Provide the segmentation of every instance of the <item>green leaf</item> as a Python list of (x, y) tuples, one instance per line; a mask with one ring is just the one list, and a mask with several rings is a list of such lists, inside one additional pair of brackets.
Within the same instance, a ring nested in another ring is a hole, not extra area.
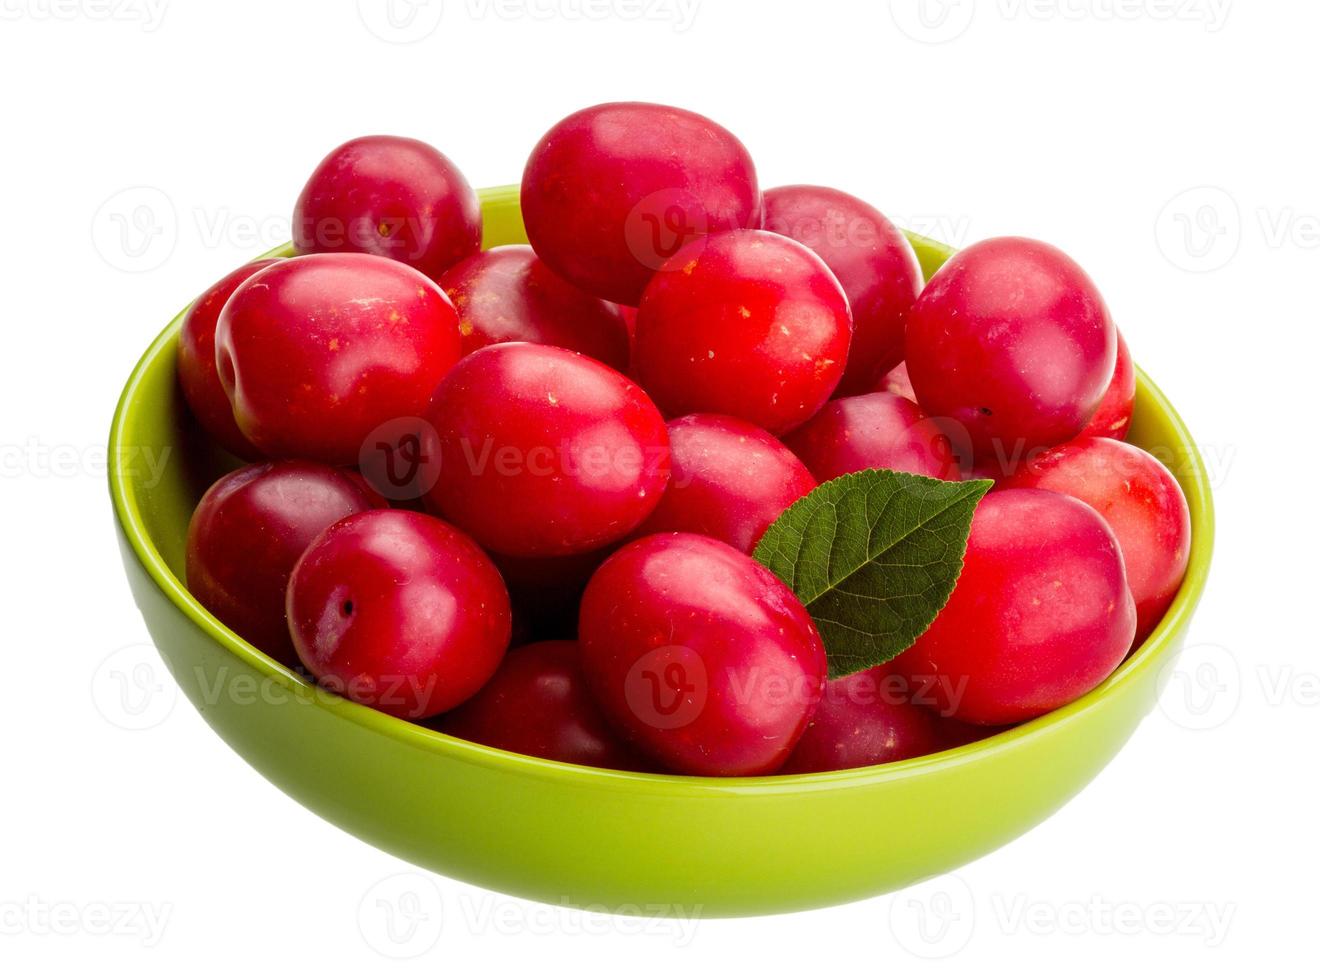
[(804, 603), (820, 631), (827, 652), (830, 678), (846, 675), (892, 660), (926, 630), (948, 599), (959, 576), (976, 505), (994, 483), (988, 480), (950, 482), (888, 470), (872, 469), (845, 475), (822, 485), (790, 506), (763, 535), (753, 555), (785, 582)]

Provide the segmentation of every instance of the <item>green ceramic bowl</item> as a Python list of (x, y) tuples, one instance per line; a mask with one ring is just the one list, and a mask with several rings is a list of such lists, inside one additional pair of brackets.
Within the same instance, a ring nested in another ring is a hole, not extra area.
[[(716, 916), (770, 913), (824, 906), (882, 893), (952, 869), (995, 849), (1037, 824), (1079, 791), (1112, 758), (1153, 705), (1205, 584), (1213, 536), (1211, 494), (1194, 442), (1170, 403), (1140, 374), (1132, 441), (1159, 453), (1175, 469), (1190, 502), (1194, 541), (1186, 581), (1165, 619), (1140, 650), (1095, 691), (1061, 710), (975, 744), (896, 764), (826, 774), (734, 779), (629, 774), (555, 763), (476, 745), (378, 713), (319, 690), (237, 637), (199, 605), (183, 585), (185, 529), (191, 510), (210, 480), (235, 462), (211, 451), (190, 425), (174, 379), (177, 317), (149, 348), (130, 376), (114, 417), (109, 446), (110, 484), (128, 580), (155, 643), (177, 682), (214, 730), (264, 776), (308, 808), (364, 840), (427, 869), (496, 890), (547, 902), (615, 910)], [(514, 187), (483, 193), (487, 246), (525, 241)], [(945, 246), (913, 238), (927, 275), (951, 254)], [(170, 454), (163, 474), (153, 479), (144, 451)]]

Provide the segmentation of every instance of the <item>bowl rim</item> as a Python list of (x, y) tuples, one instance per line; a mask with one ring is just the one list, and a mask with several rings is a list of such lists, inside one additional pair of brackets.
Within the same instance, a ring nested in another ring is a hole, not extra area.
[[(172, 357), (177, 335), (189, 304), (163, 329), (135, 364), (117, 403), (108, 440), (108, 480), (115, 513), (123, 535), (154, 585), (194, 626), (252, 670), (351, 723), (423, 751), (458, 761), (521, 776), (665, 795), (789, 794), (846, 788), (896, 780), (967, 764), (1046, 735), (1098, 709), (1105, 697), (1136, 684), (1149, 684), (1153, 694), (1164, 650), (1186, 626), (1205, 588), (1213, 549), (1214, 515), (1210, 484), (1201, 455), (1187, 427), (1165, 395), (1138, 366), (1138, 391), (1164, 416), (1177, 437), (1177, 449), (1186, 454), (1184, 492), (1188, 502), (1192, 532), (1188, 568), (1181, 586), (1165, 615), (1141, 646), (1096, 688), (1066, 706), (972, 743), (907, 760), (833, 772), (747, 777), (715, 777), (626, 772), (547, 760), (470, 742), (347, 700), (313, 683), (269, 657), (231, 631), (201, 605), (173, 573), (149, 536), (134, 485), (128, 474), (131, 423), (143, 409), (136, 398), (145, 378), (161, 357)], [(506, 203), (514, 186), (479, 191), (484, 205)], [(910, 234), (919, 247), (952, 254), (953, 248)], [(287, 245), (271, 250), (267, 255), (291, 254)]]

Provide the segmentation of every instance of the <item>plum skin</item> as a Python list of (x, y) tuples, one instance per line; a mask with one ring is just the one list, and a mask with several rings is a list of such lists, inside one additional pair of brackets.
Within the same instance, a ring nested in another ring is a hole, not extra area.
[(943, 747), (938, 717), (928, 709), (897, 696), (886, 682), (890, 669), (888, 664), (829, 681), (809, 725), (780, 771), (784, 774), (834, 771), (882, 764), (933, 753)]
[(261, 454), (240, 431), (234, 418), (233, 409), (217, 371), (215, 336), (221, 310), (234, 291), (251, 276), (280, 259), (259, 259), (239, 267), (211, 286), (189, 308), (180, 329), (177, 356), (177, 372), (181, 389), (192, 413), (210, 437), (230, 453), (244, 460), (259, 459)]
[(189, 591), (224, 624), (266, 654), (291, 667), (298, 663), (285, 617), (285, 595), (288, 579), (299, 557), (322, 531), (345, 517), (386, 505), (356, 474), (311, 461), (284, 461), (252, 464), (224, 475), (206, 491), (190, 519), (186, 542), (186, 579)]
[(671, 456), (671, 481), (657, 507), (636, 532), (641, 535), (664, 531), (686, 531), (710, 536), (750, 554), (768, 527), (794, 502), (812, 490), (817, 483), (807, 468), (785, 445), (761, 428), (729, 416), (694, 414), (670, 421), (668, 428)]
[(517, 557), (569, 555), (592, 551), (626, 536), (646, 518), (659, 502), (670, 473), (668, 438), (663, 418), (643, 390), (623, 375), (583, 355), (556, 347), (508, 342), (483, 348), (463, 359), (438, 386), (426, 411), (423, 444), (425, 456), (441, 460), (436, 482), (426, 494), (427, 505), (497, 553)]
[(217, 366), (241, 432), (269, 457), (304, 457), (344, 466), (359, 462), (367, 436), (384, 423), (421, 414), (437, 384), (459, 357), (460, 347), (456, 310), (441, 289), (418, 271), (393, 260), (361, 254), (318, 254), (287, 259), (258, 272), (236, 290), (222, 310), (216, 336)]
[(1037, 489), (1009, 489), (991, 493), (981, 500), (973, 519), (963, 570), (949, 599), (932, 624), (893, 665), (914, 684), (928, 684), (942, 714), (977, 724), (992, 725), (1018, 723), (1063, 706), (1093, 689), (1115, 669), (1129, 651), (1136, 628), (1136, 612), (1116, 537), (1094, 508), (1068, 496)]
[(901, 362), (882, 376), (877, 382), (873, 390), (886, 392), (904, 397), (914, 402), (918, 401), (911, 383), (905, 362)]
[(1141, 643), (1160, 621), (1181, 585), (1188, 564), (1191, 542), (1190, 514), (1183, 491), (1169, 470), (1157, 459), (1140, 448), (1108, 438), (1084, 436), (1040, 454), (1019, 473), (1003, 482), (1004, 487), (1032, 487), (1065, 494), (1092, 506), (1105, 520), (1118, 540), (1137, 613), (1136, 643)]
[(343, 143), (324, 158), (311, 175), (297, 200), (293, 214), (294, 243), (298, 254), (360, 252), (385, 257), (408, 264), (434, 280), (464, 258), (479, 251), (482, 227), (479, 198), (455, 165), (435, 148), (418, 140), (392, 136), (365, 136)]
[(1084, 271), (1060, 250), (1044, 243), (1022, 238), (996, 238), (979, 242), (954, 255), (932, 278), (907, 315), (905, 364), (919, 403), (932, 418), (950, 420), (959, 434), (964, 433), (977, 466), (1061, 443), (1077, 435), (1093, 416), (1113, 375), (1117, 350), (1116, 331), (1100, 294)]
[(595, 295), (635, 307), (645, 286), (662, 262), (687, 242), (716, 231), (760, 226), (762, 209), (754, 165), (745, 147), (731, 133), (705, 117), (676, 107), (639, 102), (617, 102), (581, 109), (555, 124), (532, 149), (521, 183), (521, 208), (528, 239), (540, 257), (562, 277)]
[(419, 720), (453, 708), (475, 694), (496, 671), (509, 643), (511, 622), (508, 594), (496, 567), (467, 535), (436, 517), (410, 511), (378, 510), (347, 517), (319, 534), (299, 560), (289, 580), (285, 606), (293, 642), (303, 665), (323, 686), (396, 717)]
[(802, 604), (772, 572), (728, 544), (700, 535), (673, 531), (649, 536), (624, 546), (602, 564), (588, 584), (580, 609), (579, 632), (583, 669), (594, 698), (612, 724), (644, 754), (674, 773), (708, 776), (741, 776), (773, 773), (784, 763), (814, 712), (826, 678), (826, 657), (818, 632)]
[(878, 380), (904, 359), (905, 317), (923, 287), (923, 277), (915, 254), (903, 233), (875, 208), (854, 196), (832, 188), (808, 185), (790, 185), (764, 191), (764, 229), (796, 239), (820, 256), (838, 279), (848, 299), (854, 320), (852, 347), (837, 395), (859, 394), (873, 389)]
[(847, 300), (837, 280), (821, 259), (804, 246), (783, 236), (755, 229), (724, 232), (684, 246), (665, 264), (647, 287), (638, 309), (631, 372), (670, 416), (706, 412), (736, 416), (780, 435), (805, 422), (822, 407), (842, 378), (851, 341), (852, 322)]
[(785, 442), (807, 466), (818, 481), (823, 483), (845, 474), (871, 468), (888, 469), (951, 481), (960, 479), (960, 466), (948, 437), (912, 401), (884, 391), (834, 399), (809, 421), (785, 437)]
[(550, 640), (531, 644), (508, 651), (496, 673), (472, 698), (437, 720), (434, 728), (460, 738), (508, 751), (568, 763), (603, 768), (636, 771), (648, 766), (611, 730), (587, 690), (581, 670), (579, 649), (574, 641)]
[(1121, 332), (1116, 332), (1117, 350), (1114, 373), (1097, 410), (1082, 431), (1081, 435), (1102, 436), (1118, 440), (1124, 439), (1130, 429), (1134, 407), (1136, 386), (1135, 366), (1129, 349)]
[(558, 346), (584, 354), (623, 372), (629, 367), (629, 329), (618, 305), (591, 295), (558, 276), (525, 245), (507, 245), (477, 253), (447, 271), (438, 281), (458, 310), (463, 355), (495, 343), (521, 341)]

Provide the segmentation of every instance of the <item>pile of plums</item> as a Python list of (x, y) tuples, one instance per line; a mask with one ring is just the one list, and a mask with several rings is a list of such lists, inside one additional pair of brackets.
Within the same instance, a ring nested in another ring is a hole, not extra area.
[[(761, 190), (747, 149), (709, 118), (670, 106), (618, 102), (581, 110), (555, 124), (532, 149), (520, 184), (528, 244), (481, 249), (482, 217), (476, 193), (448, 158), (418, 140), (366, 136), (337, 147), (314, 170), (293, 210), (295, 258), (257, 260), (225, 276), (193, 304), (179, 333), (178, 380), (197, 424), (240, 462), (202, 497), (187, 532), (187, 587), (244, 641), (346, 698), (478, 743), (554, 760), (611, 768), (710, 776), (811, 772), (878, 764), (960, 745), (1063, 705), (1097, 686), (1159, 623), (1186, 571), (1190, 531), (1187, 506), (1174, 476), (1152, 455), (1125, 442), (1136, 390), (1133, 363), (1093, 282), (1059, 249), (1023, 237), (986, 240), (957, 253), (926, 283), (908, 240), (873, 206), (840, 190), (804, 185)], [(817, 626), (793, 591), (751, 555), (763, 532), (795, 501), (836, 476), (871, 469), (997, 481), (974, 514), (962, 574), (930, 629), (894, 661), (832, 680)]]

